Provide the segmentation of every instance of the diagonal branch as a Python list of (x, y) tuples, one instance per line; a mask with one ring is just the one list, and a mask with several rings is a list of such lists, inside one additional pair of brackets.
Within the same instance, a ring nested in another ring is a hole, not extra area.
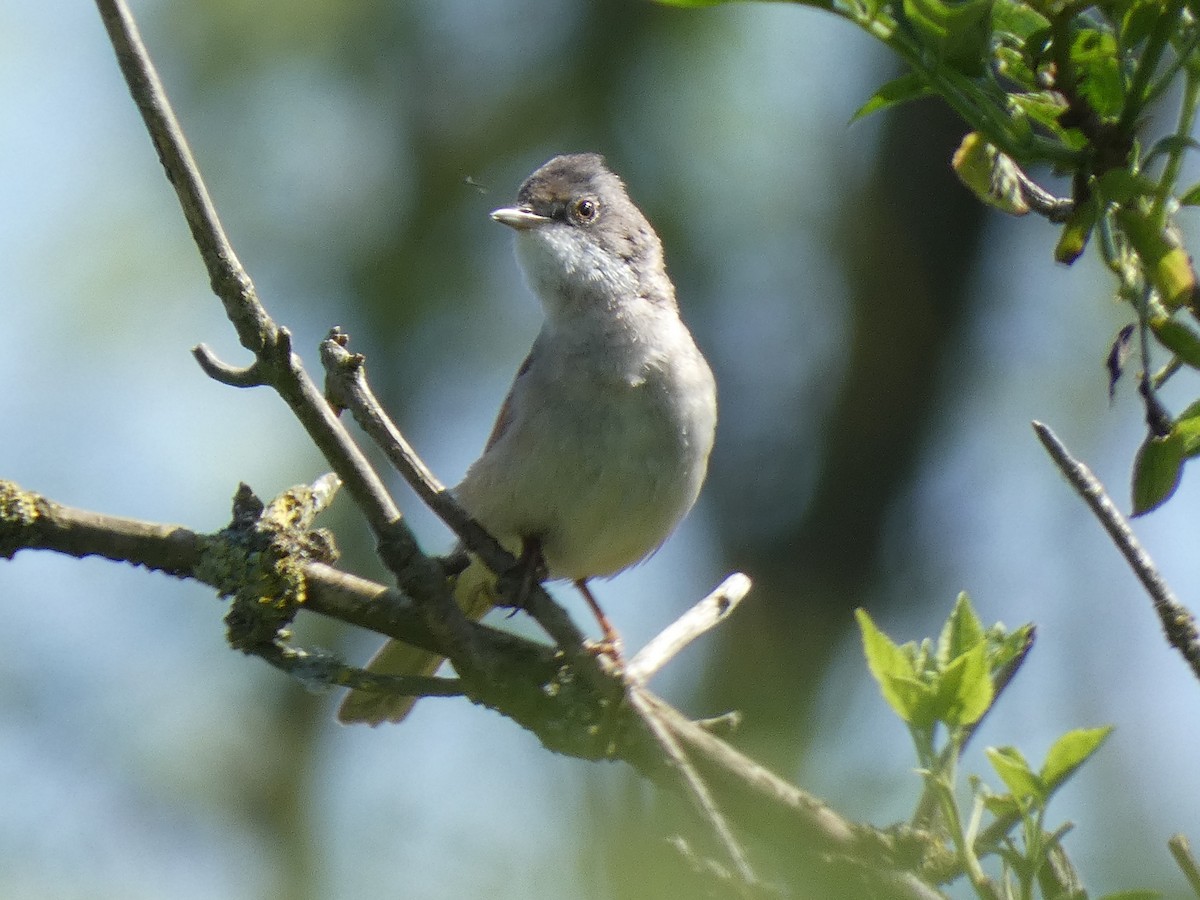
[(1177, 598), (1149, 554), (1140, 543), (1129, 524), (1108, 495), (1103, 485), (1085, 464), (1074, 458), (1049, 427), (1035, 420), (1032, 424), (1039, 439), (1056, 465), (1103, 526), (1150, 596), (1168, 642), (1180, 652), (1196, 676), (1200, 679), (1200, 635), (1193, 614)]
[[(378, 537), (395, 539), (394, 530), (402, 526), (399, 510), (377, 475), (292, 353), (290, 335), (268, 315), (223, 228), (181, 128), (124, 0), (95, 0), (116, 54), (118, 63), (144, 121), (169, 181), (174, 186), (184, 215), (207, 270), (213, 290), (222, 303), (242, 345), (254, 353), (257, 361), (243, 370), (220, 363), (208, 348), (198, 347), (195, 352), (206, 373), (218, 380), (242, 386), (270, 383), (286, 401), (343, 482)], [(403, 544), (415, 548), (415, 540), (405, 533)]]

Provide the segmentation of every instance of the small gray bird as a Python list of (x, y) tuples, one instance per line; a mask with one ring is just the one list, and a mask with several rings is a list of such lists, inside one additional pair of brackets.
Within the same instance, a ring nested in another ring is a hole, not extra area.
[[(658, 236), (599, 154), (555, 156), (521, 185), (515, 206), (494, 210), (492, 218), (516, 230), (518, 259), (545, 312), (544, 324), (514, 381), (483, 452), (453, 492), (463, 507), (512, 553), (539, 556), (550, 578), (574, 580), (592, 604), (609, 638), (612, 632), (586, 588), (587, 579), (611, 576), (647, 558), (664, 542), (695, 502), (706, 474), (717, 418), (715, 381), (679, 312)], [(414, 699), (351, 691), (338, 713), (342, 722), (401, 720), (411, 708)], [(368, 665), (370, 672), (395, 674), (431, 674), (442, 660), (432, 654), (394, 641), (387, 643)], [(458, 578), (455, 593), (467, 614), (480, 617), (494, 604), (493, 579), (476, 560)]]

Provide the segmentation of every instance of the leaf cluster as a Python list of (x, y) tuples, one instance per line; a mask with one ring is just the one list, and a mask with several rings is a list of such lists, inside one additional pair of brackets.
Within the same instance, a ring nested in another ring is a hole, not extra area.
[[(1000, 695), (1032, 645), (1032, 625), (1009, 630), (1000, 624), (984, 629), (966, 594), (961, 594), (937, 639), (898, 644), (878, 628), (863, 609), (857, 612), (867, 664), (891, 710), (908, 725), (927, 790), (911, 825), (934, 835), (956, 860), (954, 870), (933, 880), (945, 881), (964, 874), (979, 897), (989, 900), (1023, 900), (1037, 896), (1057, 900), (1086, 900), (1087, 896), (1060, 842), (1071, 826), (1067, 824), (1048, 831), (1046, 817), (1049, 800), (1093, 756), (1111, 732), (1111, 726), (1071, 730), (1054, 742), (1041, 766), (1035, 768), (1016, 747), (987, 747), (986, 755), (1005, 790), (992, 791), (979, 776), (970, 777), (971, 801), (967, 810), (960, 801), (956, 771), (965, 744)], [(1151, 893), (1109, 895), (1109, 898), (1153, 897)], [(984, 863), (992, 859), (996, 874), (988, 874)]]
[[(1196, 455), (1197, 405), (1175, 416), (1158, 400), (1157, 389), (1180, 370), (1200, 370), (1200, 297), (1195, 270), (1174, 217), (1182, 207), (1200, 205), (1200, 185), (1179, 185), (1183, 157), (1199, 145), (1191, 136), (1200, 89), (1200, 0), (791, 0), (847, 19), (889, 47), (907, 63), (907, 72), (883, 85), (858, 109), (855, 119), (919, 98), (939, 97), (959, 114), (970, 129), (952, 164), (963, 181), (981, 200), (1015, 216), (1035, 212), (1061, 225), (1053, 256), (1070, 265), (1094, 245), (1114, 277), (1116, 297), (1127, 304), (1139, 335), (1110, 373), (1112, 389), (1132, 355), (1140, 365), (1137, 375), (1146, 410), (1147, 438), (1133, 465), (1132, 494), (1134, 513), (1148, 512), (1167, 500), (1178, 486), (1185, 463)], [(1047, 166), (1070, 183), (1069, 196), (1055, 197), (1026, 174), (1035, 166)], [(1154, 107), (1167, 97), (1180, 98), (1173, 129), (1153, 135)], [(1151, 350), (1168, 357), (1164, 366), (1153, 372)], [(698, 0), (660, 0), (676, 6), (712, 5)]]

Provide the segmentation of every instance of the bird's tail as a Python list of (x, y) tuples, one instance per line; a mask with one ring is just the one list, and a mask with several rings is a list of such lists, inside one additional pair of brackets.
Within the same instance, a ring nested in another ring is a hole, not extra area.
[[(352, 690), (340, 706), (337, 717), (342, 724), (365, 723), (375, 726), (387, 721), (398, 723), (406, 717), (419, 698), (378, 692)], [(435, 653), (412, 646), (396, 640), (389, 640), (368, 663), (365, 670), (375, 674), (431, 676), (445, 659)], [(495, 576), (478, 560), (473, 558), (467, 568), (456, 577), (455, 596), (466, 615), (475, 620), (483, 617), (495, 604)]]

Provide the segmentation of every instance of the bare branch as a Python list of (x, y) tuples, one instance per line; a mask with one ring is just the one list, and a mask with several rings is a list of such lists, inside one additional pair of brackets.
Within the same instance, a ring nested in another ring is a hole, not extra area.
[(694, 640), (726, 620), (751, 588), (751, 580), (743, 573), (734, 573), (726, 578), (720, 585), (644, 646), (625, 667), (625, 677), (635, 683), (646, 682)]
[(1073, 457), (1049, 427), (1035, 420), (1032, 424), (1039, 439), (1057, 466), (1103, 526), (1150, 596), (1168, 642), (1182, 654), (1196, 676), (1200, 679), (1200, 637), (1193, 614), (1176, 597), (1150, 556), (1137, 539), (1130, 525), (1110, 498), (1102, 484), (1085, 464)]
[(356, 501), (378, 538), (395, 546), (416, 547), (410, 534), (393, 535), (394, 528), (408, 530), (387, 490), (291, 351), (290, 335), (269, 317), (224, 231), (182, 131), (124, 0), (95, 0), (123, 74), (180, 204), (210, 277), (210, 281), (242, 343), (257, 356), (254, 364), (242, 370), (219, 362), (206, 350), (197, 349), (196, 356), (207, 374), (224, 383), (245, 386), (254, 382), (272, 385), (292, 409)]
[(633, 685), (628, 692), (628, 701), (650, 733), (659, 744), (675, 770), (686, 792), (693, 800), (700, 814), (709, 824), (728, 856), (741, 881), (747, 886), (755, 886), (758, 880), (741, 846), (715, 802), (706, 784), (686, 757), (680, 745), (665, 723), (661, 719), (654, 704), (648, 701), (639, 686)]

